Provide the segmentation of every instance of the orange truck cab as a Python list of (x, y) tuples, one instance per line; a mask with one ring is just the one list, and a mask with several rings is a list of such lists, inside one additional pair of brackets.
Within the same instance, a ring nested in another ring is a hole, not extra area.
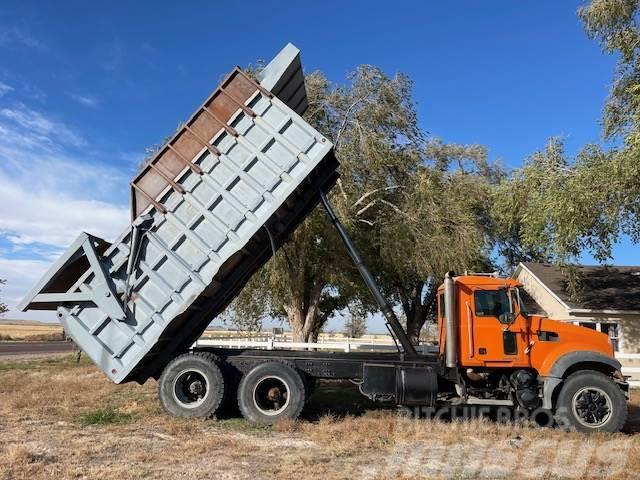
[[(621, 373), (621, 366), (614, 356), (614, 349), (607, 335), (587, 328), (527, 313), (522, 300), (520, 283), (512, 279), (499, 278), (492, 274), (478, 274), (459, 276), (448, 274), (438, 292), (438, 341), (440, 354), (449, 369), (455, 369), (458, 375), (456, 390), (466, 404), (483, 399), (489, 403), (515, 397), (515, 402), (519, 407), (531, 410), (539, 408), (553, 412), (557, 420), (581, 431), (605, 430), (618, 431), (624, 424), (627, 413), (628, 385)], [(448, 336), (448, 329), (454, 332)]]

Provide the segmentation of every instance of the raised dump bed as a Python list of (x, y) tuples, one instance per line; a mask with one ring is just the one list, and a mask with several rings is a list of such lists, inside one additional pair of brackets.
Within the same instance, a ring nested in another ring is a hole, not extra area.
[[(307, 104), (298, 50), (289, 44), (262, 73), (260, 85), (236, 67), (176, 134), (132, 181), (132, 222), (112, 245), (90, 234), (82, 234), (24, 299), (20, 309), (56, 309), (67, 333), (114, 382), (139, 381), (159, 375), (161, 369), (175, 354), (188, 349), (213, 319), (229, 304), (259, 267), (264, 264), (284, 239), (319, 201), (319, 191), (329, 189), (338, 177), (331, 143), (300, 117)], [(269, 90), (282, 95), (283, 101)]]

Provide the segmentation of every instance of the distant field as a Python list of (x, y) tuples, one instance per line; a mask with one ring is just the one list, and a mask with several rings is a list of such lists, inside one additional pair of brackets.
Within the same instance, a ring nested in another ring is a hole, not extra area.
[(36, 341), (51, 340), (60, 340), (62, 335), (62, 326), (59, 324), (49, 324), (37, 322), (19, 322), (21, 321), (10, 322), (5, 320), (0, 323), (0, 340), (32, 340)]

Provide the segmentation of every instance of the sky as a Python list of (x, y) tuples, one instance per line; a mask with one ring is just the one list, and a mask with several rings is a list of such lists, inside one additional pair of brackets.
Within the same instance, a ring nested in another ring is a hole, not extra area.
[[(7, 317), (53, 319), (53, 313), (17, 313), (13, 307), (82, 230), (112, 240), (128, 225), (128, 183), (149, 146), (157, 144), (191, 114), (230, 69), (272, 58), (288, 41), (301, 48), (304, 71), (322, 70), (332, 81), (341, 82), (352, 68), (364, 63), (377, 65), (389, 74), (406, 73), (415, 81), (414, 92), (421, 126), (432, 135), (451, 142), (484, 144), (492, 157), (510, 168), (519, 166), (528, 155), (543, 147), (549, 136), (563, 136), (570, 155), (587, 143), (601, 141), (600, 119), (616, 59), (602, 54), (598, 45), (587, 38), (575, 13), (581, 1), (441, 1), (393, 2), (362, 1), (282, 2), (265, 0), (237, 2), (47, 2), (4, 0), (0, 8), (0, 277), (9, 280), (0, 295), (12, 309)], [(612, 264), (638, 264), (638, 247), (624, 240), (615, 248)]]

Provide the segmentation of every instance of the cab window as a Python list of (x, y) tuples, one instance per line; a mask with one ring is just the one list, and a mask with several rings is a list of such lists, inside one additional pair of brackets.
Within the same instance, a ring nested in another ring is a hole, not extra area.
[(487, 290), (475, 291), (474, 296), (475, 310), (476, 316), (487, 317), (494, 317), (499, 318), (501, 314), (510, 312), (510, 303), (507, 291), (504, 288), (499, 290)]

